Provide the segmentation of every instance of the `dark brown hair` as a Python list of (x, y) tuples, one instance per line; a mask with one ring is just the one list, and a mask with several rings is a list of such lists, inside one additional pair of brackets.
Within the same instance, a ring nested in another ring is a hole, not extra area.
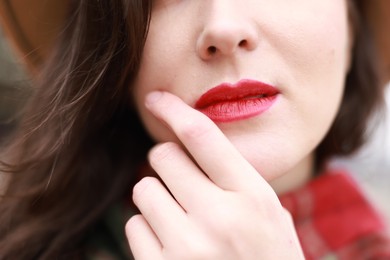
[[(67, 22), (52, 57), (48, 60), (36, 82), (36, 88), (10, 146), (6, 151), (7, 162), (2, 163), (2, 172), (9, 180), (9, 184), (1, 200), (0, 207), (0, 259), (53, 259), (82, 257), (82, 244), (85, 234), (99, 219), (111, 204), (124, 198), (129, 193), (134, 182), (136, 168), (143, 159), (151, 143), (136, 114), (130, 107), (129, 87), (137, 72), (150, 18), (151, 1), (139, 0), (116, 0), (102, 1), (72, 0)], [(363, 143), (364, 130), (369, 116), (382, 98), (382, 88), (377, 75), (372, 53), (373, 48), (370, 42), (369, 31), (362, 15), (360, 1), (356, 1), (353, 15), (356, 41), (353, 53), (353, 64), (347, 79), (345, 94), (340, 112), (330, 131), (317, 150), (317, 165), (334, 155), (351, 153)]]
[(384, 82), (382, 82), (380, 72), (378, 61), (378, 54), (374, 42), (372, 32), (369, 27), (368, 19), (365, 15), (364, 8), (365, 0), (348, 0), (349, 16), (354, 38), (353, 40), (354, 44), (352, 52), (352, 62), (351, 67), (346, 79), (344, 94), (339, 112), (328, 133), (317, 149), (316, 156), (316, 163), (318, 168), (323, 167), (327, 160), (333, 156), (343, 156), (350, 155), (357, 151), (366, 141), (368, 130), (367, 125), (370, 118), (374, 111), (381, 112), (380, 110), (384, 104)]
[(131, 184), (135, 169), (147, 149), (148, 143), (137, 117), (128, 105), (130, 97), (128, 88), (137, 72), (146, 35), (150, 9), (149, 1), (141, 0), (122, 1), (118, 0), (103, 1), (73, 0), (59, 44), (37, 80), (33, 97), (27, 107), (19, 128), (6, 155), (8, 164), (3, 164), (2, 170), (6, 176), (11, 175), (8, 187), (0, 203), (0, 259), (73, 259), (82, 254), (77, 251), (88, 228), (99, 219), (108, 206), (121, 199), (131, 191)]

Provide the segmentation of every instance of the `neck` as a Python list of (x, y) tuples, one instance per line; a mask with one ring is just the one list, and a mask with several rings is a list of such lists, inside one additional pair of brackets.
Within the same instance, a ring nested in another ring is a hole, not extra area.
[(309, 181), (312, 177), (314, 173), (314, 154), (310, 154), (298, 163), (297, 166), (287, 173), (280, 177), (271, 181), (270, 184), (276, 193), (279, 195), (283, 194), (298, 188), (302, 186)]

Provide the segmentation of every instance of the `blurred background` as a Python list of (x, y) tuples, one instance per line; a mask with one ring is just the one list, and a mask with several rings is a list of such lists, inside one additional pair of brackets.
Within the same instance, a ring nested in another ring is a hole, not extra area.
[(390, 84), (388, 84), (386, 92), (386, 109), (383, 114), (379, 114), (374, 120), (370, 130), (368, 128), (369, 137), (369, 141), (360, 151), (349, 158), (338, 158), (333, 162), (334, 166), (347, 168), (353, 173), (356, 180), (360, 183), (367, 193), (377, 205), (380, 211), (382, 211), (386, 218), (390, 227), (390, 143)]
[[(387, 110), (385, 114), (376, 116), (380, 124), (373, 124), (370, 134), (370, 141), (364, 148), (351, 158), (339, 158), (334, 161), (334, 166), (350, 169), (354, 174), (355, 179), (360, 183), (368, 195), (374, 202), (382, 212), (390, 224), (390, 126), (390, 86), (387, 92)], [(28, 83), (28, 77), (17, 58), (12, 51), (0, 28), (0, 145), (5, 142), (17, 122), (17, 115), (27, 98), (31, 92), (31, 88)]]

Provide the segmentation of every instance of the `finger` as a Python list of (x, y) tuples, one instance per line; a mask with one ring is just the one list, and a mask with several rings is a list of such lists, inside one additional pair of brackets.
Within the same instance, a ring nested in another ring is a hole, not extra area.
[(292, 215), (291, 214), (287, 209), (283, 208), (284, 213), (288, 221), (289, 232), (285, 233), (287, 234), (291, 234), (292, 236), (292, 240), (291, 238), (292, 243), (290, 244), (295, 245), (297, 251), (297, 255), (301, 256), (300, 257), (299, 259), (305, 259), (304, 256), (303, 250), (300, 244), (299, 238), (297, 232), (295, 228), (295, 224), (294, 224)]
[(149, 161), (152, 167), (158, 174), (178, 202), (187, 212), (195, 209), (204, 208), (204, 203), (221, 190), (213, 183), (207, 177), (194, 163), (177, 143), (165, 143), (156, 146), (149, 152)]
[(162, 259), (162, 245), (149, 225), (142, 215), (134, 215), (127, 223), (125, 229), (126, 235), (133, 255), (135, 259), (140, 260), (155, 259), (157, 260)]
[(269, 188), (269, 186), (265, 181), (245, 159), (241, 155), (220, 130), (208, 117), (184, 103), (181, 99), (167, 92), (153, 92), (147, 96), (146, 105), (151, 112), (170, 127), (194, 158), (199, 165), (214, 183), (223, 189), (228, 190), (240, 190), (250, 188), (255, 182), (258, 186), (261, 182), (264, 188)]
[(156, 178), (150, 177), (145, 177), (135, 185), (133, 192), (133, 199), (135, 204), (138, 208), (147, 222), (150, 226), (163, 246), (164, 247), (169, 246), (169, 243), (172, 242), (172, 237), (180, 237), (184, 231), (185, 233), (184, 227), (188, 226), (188, 220), (185, 212), (164, 187)]

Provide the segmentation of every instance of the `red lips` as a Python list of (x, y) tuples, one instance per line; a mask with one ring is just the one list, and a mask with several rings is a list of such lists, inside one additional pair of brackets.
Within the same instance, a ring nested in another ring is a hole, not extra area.
[(240, 120), (259, 115), (271, 107), (275, 101), (279, 91), (276, 87), (254, 80), (242, 80), (234, 84), (224, 83), (211, 89), (202, 95), (196, 103), (194, 108), (206, 114), (211, 119), (216, 122), (228, 122)]

